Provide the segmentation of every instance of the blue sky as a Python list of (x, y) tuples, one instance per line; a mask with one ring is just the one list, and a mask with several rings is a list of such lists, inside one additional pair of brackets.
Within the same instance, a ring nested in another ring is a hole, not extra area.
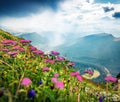
[(79, 37), (88, 35), (92, 34), (103, 33), (108, 33), (112, 34), (117, 37), (120, 37), (120, 28), (119, 30), (120, 24), (120, 0), (1, 0), (0, 3), (0, 27), (1, 27), (7, 30), (16, 34), (17, 35), (24, 33), (28, 33), (35, 32), (43, 36), (48, 36), (48, 34), (46, 35), (42, 35), (45, 34), (47, 33), (45, 32), (52, 33), (54, 43), (59, 44), (57, 45), (64, 43), (64, 35), (75, 36), (79, 36)]

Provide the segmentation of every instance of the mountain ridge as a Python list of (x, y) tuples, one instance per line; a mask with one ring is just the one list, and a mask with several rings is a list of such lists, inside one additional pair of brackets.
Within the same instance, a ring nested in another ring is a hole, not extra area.
[[(62, 53), (67, 55), (67, 57), (74, 61), (74, 60), (79, 59), (80, 61), (87, 62), (95, 63), (95, 64), (97, 63), (107, 67), (111, 70), (112, 69), (116, 69), (116, 73), (115, 71), (113, 72), (112, 70), (112, 75), (117, 75), (120, 70), (120, 66), (119, 62), (120, 58), (119, 51), (120, 53), (120, 41), (113, 41), (117, 38), (115, 37), (111, 34), (102, 33), (100, 34), (96, 34), (90, 35), (80, 38), (79, 38), (71, 45), (69, 44), (68, 46), (66, 45), (59, 46), (57, 49), (58, 51), (62, 52)], [(64, 49), (64, 50), (61, 49), (65, 48)], [(94, 57), (94, 61), (93, 59)]]

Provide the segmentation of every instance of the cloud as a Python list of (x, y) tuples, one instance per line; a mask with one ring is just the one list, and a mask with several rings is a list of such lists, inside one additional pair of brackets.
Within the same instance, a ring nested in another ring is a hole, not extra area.
[(6, 16), (16, 16), (18, 17), (23, 16), (27, 15), (26, 16), (30, 14), (28, 13), (35, 13), (39, 11), (37, 10), (41, 10), (41, 12), (45, 10), (43, 9), (48, 9), (48, 8), (53, 10), (53, 11), (57, 10), (58, 5), (61, 1), (65, 1), (63, 0), (1, 0), (0, 3), (0, 17), (3, 16), (1, 17)]
[(117, 19), (120, 18), (120, 12), (115, 12), (112, 16)]
[[(44, 12), (38, 11), (40, 12), (35, 13), (31, 13), (29, 16), (19, 17), (5, 17), (2, 19), (0, 19), (0, 25), (5, 28), (9, 31), (13, 32), (16, 35), (23, 33), (31, 32), (35, 32), (41, 35), (42, 36), (49, 38), (50, 42), (49, 45), (52, 46), (54, 45), (55, 46), (62, 44), (67, 41), (66, 40), (65, 35), (70, 35), (68, 36), (75, 37), (73, 36), (79, 37), (97, 33), (111, 33), (115, 36), (120, 36), (119, 33), (120, 32), (119, 25), (120, 27), (119, 19), (115, 20), (113, 16), (112, 16), (114, 12), (118, 12), (118, 11), (120, 8), (120, 4), (113, 4), (107, 3), (109, 4), (93, 3), (89, 3), (85, 0), (66, 0), (66, 2), (62, 2), (58, 8), (57, 12), (55, 12), (49, 9), (45, 9)], [(103, 9), (103, 7), (113, 7), (115, 10), (105, 13)]]
[(103, 7), (103, 9), (105, 12), (109, 12), (114, 10), (114, 8), (112, 6), (111, 8), (107, 7)]
[(85, 0), (89, 3), (94, 3), (94, 0)]

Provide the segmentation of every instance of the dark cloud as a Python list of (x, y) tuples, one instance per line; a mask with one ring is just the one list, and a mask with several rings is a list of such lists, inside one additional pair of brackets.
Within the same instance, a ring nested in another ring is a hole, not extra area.
[(55, 10), (53, 11), (57, 10), (57, 9), (59, 2), (64, 1), (65, 0), (0, 0), (0, 16), (24, 16), (32, 12), (32, 13), (37, 12), (41, 7), (41, 10), (43, 10), (47, 8), (50, 9)]
[(112, 16), (115, 18), (120, 18), (120, 12), (115, 12)]
[(114, 10), (114, 8), (113, 7), (109, 8), (111, 7), (103, 7), (104, 12), (109, 12)]

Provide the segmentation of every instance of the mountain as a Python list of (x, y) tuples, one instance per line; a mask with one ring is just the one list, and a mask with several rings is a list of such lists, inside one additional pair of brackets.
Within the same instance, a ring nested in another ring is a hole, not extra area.
[(104, 67), (107, 67), (111, 73), (113, 75), (117, 75), (120, 70), (120, 62), (119, 64), (120, 58), (120, 40), (117, 39), (119, 38), (115, 38), (112, 34), (100, 33), (102, 34), (94, 34), (80, 38), (79, 38), (75, 41), (68, 44), (57, 47), (57, 50), (61, 52), (62, 52), (62, 54), (67, 56), (70, 59), (76, 62), (82, 62), (94, 64), (99, 66), (103, 66), (102, 68), (104, 71)]
[(34, 32), (30, 33), (23, 33), (20, 35), (18, 36), (22, 38), (31, 40), (33, 42), (31, 44), (37, 47), (37, 48), (45, 50), (47, 48), (49, 48), (48, 43), (49, 43), (49, 39), (46, 38), (48, 37), (41, 36), (41, 35)]
[(22, 33), (22, 34), (18, 36), (20, 37), (31, 40), (32, 41), (34, 42), (31, 42), (35, 44), (42, 43), (40, 44), (45, 44), (47, 40), (45, 37), (43, 37), (40, 35), (34, 32), (32, 33), (24, 33), (26, 34)]

